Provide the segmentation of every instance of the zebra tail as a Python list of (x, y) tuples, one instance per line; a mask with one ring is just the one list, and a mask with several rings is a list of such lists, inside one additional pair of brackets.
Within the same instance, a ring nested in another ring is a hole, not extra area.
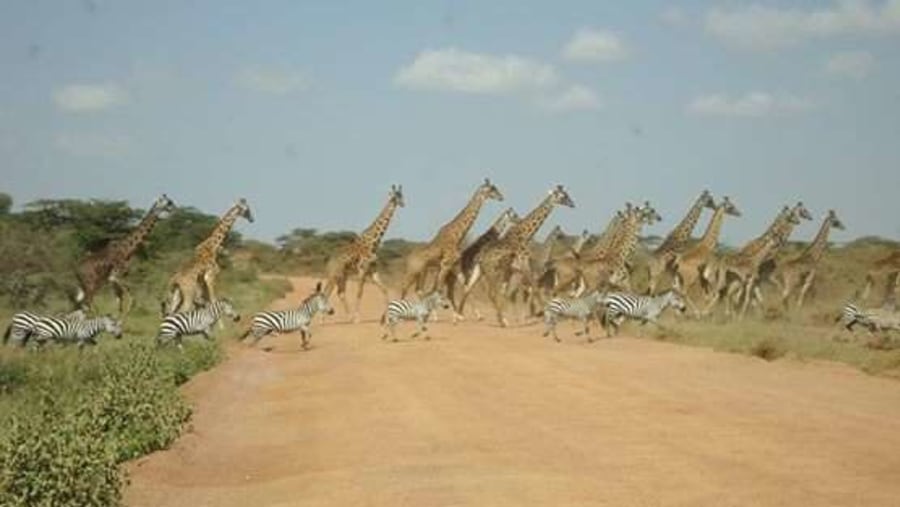
[(247, 338), (250, 334), (252, 330), (252, 324), (244, 333), (238, 336), (238, 341), (242, 341)]
[(11, 335), (12, 328), (12, 324), (10, 324), (6, 329), (3, 336), (2, 341), (3, 345), (7, 344)]

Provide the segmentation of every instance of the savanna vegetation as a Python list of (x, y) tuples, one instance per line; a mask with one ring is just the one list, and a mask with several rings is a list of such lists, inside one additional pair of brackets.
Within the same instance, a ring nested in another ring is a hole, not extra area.
[[(219, 342), (190, 341), (184, 353), (169, 348), (157, 349), (153, 341), (159, 320), (159, 302), (169, 275), (192, 255), (193, 247), (209, 233), (217, 217), (185, 206), (160, 222), (137, 255), (125, 280), (134, 296), (134, 305), (124, 322), (125, 333), (121, 341), (102, 335), (98, 346), (79, 351), (74, 347), (53, 347), (37, 352), (6, 346), (0, 353), (0, 505), (118, 505), (124, 478), (119, 463), (167, 446), (178, 436), (191, 411), (176, 389), (196, 373), (214, 366), (224, 354)], [(72, 268), (79, 258), (128, 232), (144, 213), (122, 201), (42, 200), (26, 204), (19, 212), (13, 212), (12, 198), (0, 193), (0, 319), (4, 328), (14, 312), (23, 309), (46, 314), (63, 313), (72, 307), (68, 297), (75, 281)], [(233, 231), (226, 240), (220, 291), (232, 299), (240, 310), (249, 314), (284, 292), (288, 285), (283, 281), (259, 278), (259, 266), (239, 260), (247, 242)], [(95, 302), (98, 311), (112, 313), (117, 307), (110, 291), (104, 291)], [(233, 332), (226, 327), (222, 336)]]

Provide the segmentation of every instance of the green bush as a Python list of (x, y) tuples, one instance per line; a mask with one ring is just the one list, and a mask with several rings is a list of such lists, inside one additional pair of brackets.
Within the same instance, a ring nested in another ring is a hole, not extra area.
[(105, 506), (118, 505), (121, 501), (121, 490), (123, 483), (115, 451), (104, 438), (102, 428), (93, 421), (90, 403), (75, 411), (67, 410), (59, 404), (52, 386), (44, 386), (41, 392), (38, 407), (30, 417), (13, 416), (7, 438), (0, 442), (0, 456), (3, 466), (0, 475), (0, 506)]

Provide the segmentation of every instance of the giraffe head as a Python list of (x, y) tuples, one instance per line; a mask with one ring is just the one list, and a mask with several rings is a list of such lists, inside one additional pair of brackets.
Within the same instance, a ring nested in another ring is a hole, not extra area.
[(405, 205), (404, 197), (402, 191), (402, 185), (392, 185), (390, 194), (389, 195), (389, 202), (397, 207), (404, 207)]
[(708, 189), (704, 189), (700, 196), (698, 200), (701, 204), (701, 207), (710, 209), (715, 210), (716, 206), (716, 203), (712, 195)]
[(785, 222), (794, 225), (800, 224), (802, 216), (797, 209), (791, 209), (787, 214), (785, 218)]
[(840, 230), (846, 229), (843, 223), (836, 214), (835, 210), (832, 209), (828, 211), (828, 213), (825, 220), (829, 222), (830, 227)]
[(560, 225), (556, 225), (550, 232), (547, 237), (548, 240), (553, 239), (561, 239), (565, 235), (563, 230)]
[(479, 187), (478, 192), (481, 197), (485, 200), (493, 199), (502, 202), (504, 199), (504, 197), (497, 187), (490, 182), (489, 178), (485, 178), (484, 183)]
[(717, 206), (723, 209), (724, 213), (731, 216), (738, 217), (743, 215), (730, 199), (728, 196), (724, 196)]
[(252, 212), (245, 198), (240, 198), (236, 205), (238, 209), (237, 212), (238, 216), (245, 218), (248, 222), (253, 223), (254, 219)]
[(644, 204), (634, 208), (639, 215), (640, 221), (647, 225), (651, 225), (662, 220), (661, 216), (651, 205), (649, 201), (645, 201)]
[(557, 185), (555, 188), (551, 189), (549, 193), (551, 198), (551, 202), (556, 205), (560, 205), (569, 207), (574, 209), (575, 205), (574, 202), (566, 191), (562, 185)]
[(176, 204), (165, 194), (163, 194), (157, 198), (152, 207), (152, 209), (157, 210), (162, 213), (172, 213), (176, 208)]
[(801, 219), (808, 220), (812, 220), (813, 216), (805, 206), (802, 201), (798, 201), (798, 203), (792, 208), (796, 216)]

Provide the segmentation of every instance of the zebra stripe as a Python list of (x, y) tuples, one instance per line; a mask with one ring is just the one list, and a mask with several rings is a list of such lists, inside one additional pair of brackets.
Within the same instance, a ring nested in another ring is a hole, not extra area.
[(121, 322), (109, 316), (102, 316), (97, 318), (85, 319), (71, 319), (56, 317), (42, 317), (35, 323), (34, 336), (38, 344), (42, 345), (48, 340), (65, 343), (70, 342), (78, 342), (79, 348), (87, 344), (96, 345), (96, 336), (102, 332), (107, 332), (120, 339), (122, 335)]
[(416, 320), (419, 329), (411, 336), (416, 337), (427, 330), (426, 323), (436, 308), (440, 307), (446, 309), (451, 307), (450, 301), (439, 291), (434, 291), (418, 301), (411, 301), (402, 299), (390, 301), (382, 317), (382, 323), (386, 330), (381, 339), (385, 339), (390, 335), (392, 340), (396, 341), (395, 328), (398, 322), (402, 320)]
[(657, 320), (659, 316), (667, 307), (671, 306), (682, 312), (686, 309), (682, 296), (673, 289), (654, 296), (647, 296), (628, 293), (610, 293), (603, 299), (602, 304), (605, 309), (604, 322), (608, 336), (612, 336), (612, 327), (617, 333), (621, 324), (625, 319), (638, 320), (641, 324), (652, 323), (657, 326), (661, 327)]
[(872, 333), (879, 331), (895, 330), (900, 331), (900, 313), (894, 311), (890, 308), (870, 309), (863, 309), (852, 303), (846, 303), (842, 309), (841, 313), (836, 320), (842, 322), (844, 326), (848, 331), (852, 331), (856, 325), (861, 325), (866, 328)]
[(213, 302), (202, 308), (173, 314), (164, 318), (161, 323), (156, 339), (158, 345), (162, 345), (165, 341), (175, 340), (178, 347), (182, 348), (182, 337), (191, 335), (202, 334), (207, 340), (211, 340), (210, 331), (211, 327), (223, 316), (231, 317), (235, 321), (240, 320), (240, 316), (228, 300), (222, 299)]
[(554, 298), (547, 303), (544, 310), (545, 331), (543, 335), (545, 337), (551, 334), (557, 342), (561, 342), (556, 331), (557, 322), (562, 318), (577, 319), (583, 324), (583, 331), (576, 332), (576, 336), (583, 334), (588, 335), (588, 342), (592, 341), (590, 334), (589, 321), (603, 298), (603, 294), (598, 291), (594, 291), (579, 298)]
[(303, 348), (308, 348), (308, 340), (311, 336), (310, 325), (314, 316), (319, 313), (333, 314), (334, 310), (330, 305), (326, 296), (321, 290), (321, 286), (317, 286), (317, 291), (302, 302), (298, 308), (278, 311), (262, 311), (253, 316), (250, 328), (241, 336), (241, 340), (252, 334), (254, 346), (264, 335), (275, 334), (289, 333), (300, 329)]

